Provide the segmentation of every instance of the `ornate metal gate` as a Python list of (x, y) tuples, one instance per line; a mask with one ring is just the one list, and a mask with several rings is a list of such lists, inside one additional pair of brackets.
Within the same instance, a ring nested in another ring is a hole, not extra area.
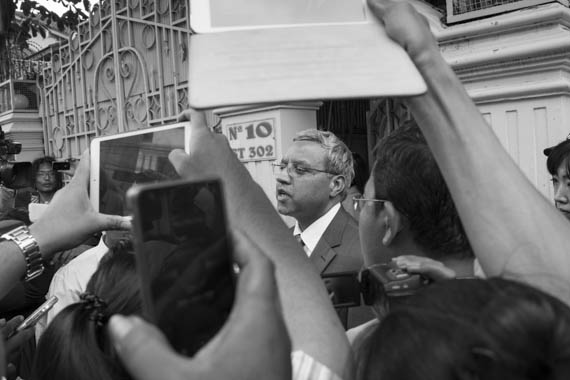
[(47, 152), (57, 157), (78, 157), (94, 137), (150, 127), (175, 121), (177, 114), (187, 107), (188, 92), (187, 81), (189, 39), (190, 35), (188, 0), (104, 0), (93, 8), (89, 19), (80, 24), (77, 31), (71, 35), (68, 43), (52, 49), (51, 67), (43, 71), (42, 107), (41, 111)]

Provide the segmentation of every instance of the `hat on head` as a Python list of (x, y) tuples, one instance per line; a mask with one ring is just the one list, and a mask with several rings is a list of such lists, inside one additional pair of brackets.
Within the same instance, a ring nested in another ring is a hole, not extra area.
[(560, 147), (564, 145), (570, 144), (570, 133), (566, 138), (566, 139), (553, 146), (545, 148), (543, 151), (543, 154), (548, 157), (552, 152), (554, 149)]
[(553, 150), (555, 146), (553, 146), (551, 147), (545, 148), (543, 151), (543, 153), (545, 156), (549, 156), (552, 151)]

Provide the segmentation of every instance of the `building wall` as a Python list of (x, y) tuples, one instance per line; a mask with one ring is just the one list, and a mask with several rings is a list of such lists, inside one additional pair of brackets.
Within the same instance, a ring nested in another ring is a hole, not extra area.
[(568, 122), (568, 110), (570, 110), (570, 96), (547, 96), (549, 97), (536, 98), (511, 102), (504, 101), (480, 106), (481, 112), (513, 159), (537, 189), (551, 200), (553, 196), (552, 187), (550, 180), (551, 177), (546, 169), (546, 157), (543, 153), (544, 148), (554, 145), (568, 134), (570, 130)]

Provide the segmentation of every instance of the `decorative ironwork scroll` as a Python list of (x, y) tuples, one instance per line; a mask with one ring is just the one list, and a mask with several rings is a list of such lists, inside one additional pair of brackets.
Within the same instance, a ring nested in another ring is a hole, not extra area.
[(47, 152), (60, 158), (78, 157), (95, 136), (111, 134), (174, 122), (178, 113), (188, 106), (187, 74), (189, 37), (189, 12), (186, 0), (105, 0), (93, 6), (89, 19), (81, 23), (65, 45), (53, 48), (51, 54), (51, 67), (43, 69), (42, 107), (41, 111)]

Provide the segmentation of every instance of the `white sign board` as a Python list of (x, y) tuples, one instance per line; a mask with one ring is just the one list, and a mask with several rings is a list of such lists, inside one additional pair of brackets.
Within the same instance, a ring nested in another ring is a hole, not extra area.
[(223, 132), (229, 140), (230, 146), (242, 163), (246, 162), (270, 160), (276, 160), (275, 125), (275, 118), (266, 119), (230, 124), (225, 126)]

